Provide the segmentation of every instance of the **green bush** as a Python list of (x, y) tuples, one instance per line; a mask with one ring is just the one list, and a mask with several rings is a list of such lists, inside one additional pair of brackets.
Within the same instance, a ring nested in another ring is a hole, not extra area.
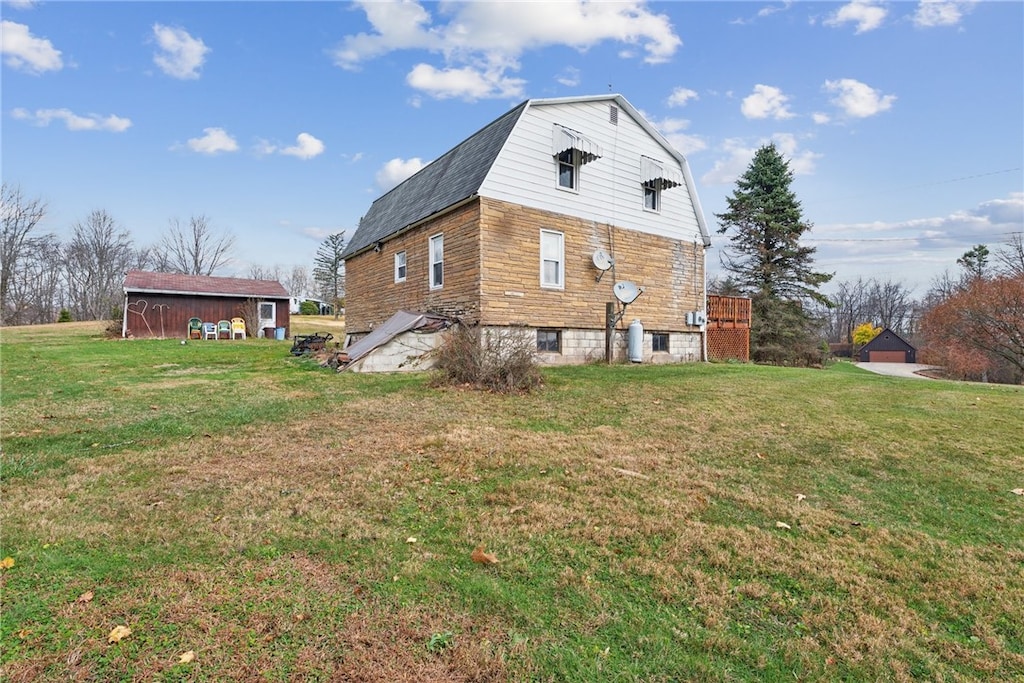
[(319, 315), (320, 313), (319, 305), (315, 302), (310, 300), (305, 300), (300, 304), (299, 311), (300, 315)]
[(57, 321), (59, 323), (63, 323), (72, 322), (72, 318), (69, 310), (65, 308), (61, 308)]
[(459, 324), (447, 331), (447, 338), (438, 351), (435, 385), (471, 385), (478, 388), (503, 393), (527, 392), (541, 385), (541, 377), (536, 358), (533, 338), (522, 329), (482, 331), (479, 327)]

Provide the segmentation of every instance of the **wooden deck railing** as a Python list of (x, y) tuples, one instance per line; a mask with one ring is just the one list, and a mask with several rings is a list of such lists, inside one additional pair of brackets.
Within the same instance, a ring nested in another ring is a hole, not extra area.
[(751, 321), (751, 302), (750, 298), (713, 295), (707, 295), (707, 317), (709, 326), (736, 328), (749, 328)]

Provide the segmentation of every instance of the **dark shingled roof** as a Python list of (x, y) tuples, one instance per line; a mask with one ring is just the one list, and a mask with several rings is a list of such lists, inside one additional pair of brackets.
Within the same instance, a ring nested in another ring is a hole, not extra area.
[(146, 292), (172, 294), (264, 298), (281, 299), (289, 296), (284, 287), (277, 281), (189, 275), (173, 273), (162, 273), (131, 270), (126, 275), (123, 289), (127, 292)]
[(470, 137), (373, 202), (342, 254), (343, 259), (349, 257), (413, 224), (475, 195), (528, 102), (523, 102)]

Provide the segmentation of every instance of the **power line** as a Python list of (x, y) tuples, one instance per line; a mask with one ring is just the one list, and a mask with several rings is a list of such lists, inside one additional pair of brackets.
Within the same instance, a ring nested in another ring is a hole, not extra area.
[(859, 198), (866, 196), (874, 196), (915, 189), (919, 189), (997, 175), (1014, 172), (1022, 170), (1022, 167), (1017, 167), (997, 170), (949, 179), (936, 181), (914, 185), (887, 188), (883, 190), (879, 190), (832, 198), (816, 199), (806, 204), (813, 205), (828, 202), (833, 202)]
[(894, 237), (864, 238), (801, 238), (800, 242), (837, 242), (841, 243), (854, 242), (911, 242), (941, 240), (961, 240), (966, 239), (973, 240), (998, 238), (1024, 234), (1021, 230), (999, 233), (994, 233), (990, 235), (969, 235), (947, 234), (928, 236)]

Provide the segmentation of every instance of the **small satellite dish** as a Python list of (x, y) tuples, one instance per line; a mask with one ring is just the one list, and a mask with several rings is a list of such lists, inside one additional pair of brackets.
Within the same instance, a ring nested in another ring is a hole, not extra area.
[(605, 251), (600, 248), (593, 253), (592, 260), (594, 265), (598, 270), (605, 271), (609, 269), (613, 266), (614, 262), (613, 258)]
[(636, 284), (630, 281), (622, 281), (617, 283), (613, 287), (613, 294), (620, 302), (627, 305), (633, 303), (642, 291)]

